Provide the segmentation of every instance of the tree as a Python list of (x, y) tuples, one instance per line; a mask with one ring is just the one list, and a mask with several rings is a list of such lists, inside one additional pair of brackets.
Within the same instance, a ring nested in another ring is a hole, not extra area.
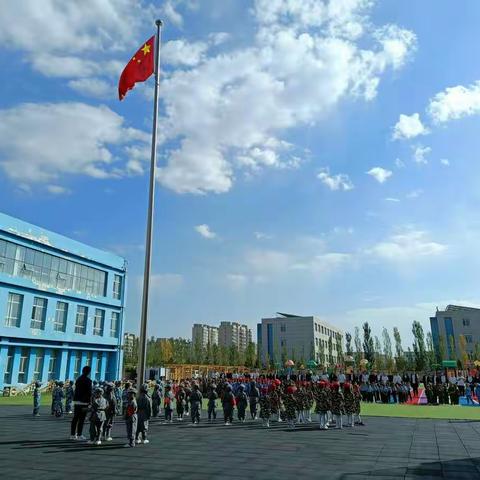
[(201, 364), (204, 362), (205, 354), (205, 350), (200, 340), (196, 340), (193, 346), (193, 355), (194, 363), (197, 364)]
[(253, 342), (249, 342), (246, 348), (245, 353), (245, 366), (250, 368), (254, 368), (257, 361), (257, 356), (255, 344)]
[(371, 330), (367, 321), (363, 325), (363, 349), (366, 360), (369, 362), (369, 365), (373, 365), (375, 361), (375, 352), (374, 343), (373, 339), (371, 335)]
[(322, 367), (325, 366), (325, 351), (324, 340), (320, 339), (319, 344), (319, 356), (318, 361), (319, 363)]
[(460, 358), (462, 365), (463, 370), (464, 369), (468, 367), (467, 366), (469, 361), (468, 353), (466, 348), (467, 344), (465, 336), (461, 334), (460, 336), (459, 334), (459, 350)]
[(457, 356), (455, 342), (453, 335), (449, 335), (448, 337), (449, 353), (449, 359), (452, 360), (457, 360)]
[(337, 363), (343, 365), (344, 363), (344, 358), (342, 342), (343, 344), (343, 338), (340, 334), (336, 334), (336, 343), (337, 359)]
[(480, 343), (478, 342), (476, 342), (474, 346), (474, 360), (480, 361)]
[(387, 329), (383, 328), (382, 334), (383, 344), (383, 350), (385, 361), (385, 366), (388, 371), (391, 372), (394, 370), (394, 364), (392, 350), (392, 345), (390, 336)]
[(238, 349), (235, 345), (231, 345), (228, 350), (228, 359), (229, 365), (234, 366), (239, 365), (239, 353)]
[(413, 350), (415, 359), (415, 363), (416, 371), (420, 372), (424, 370), (426, 366), (426, 350), (423, 329), (421, 325), (417, 320), (412, 323), (412, 332), (414, 337)]
[(382, 349), (381, 344), (379, 339), (376, 335), (374, 338), (374, 349), (375, 367), (377, 370), (382, 371), (384, 370), (384, 363), (382, 355)]
[(328, 341), (328, 365), (331, 365), (333, 362), (333, 343), (332, 338), (333, 337), (329, 336)]
[(347, 356), (353, 356), (352, 343), (351, 345), (352, 335), (348, 332), (347, 331), (345, 335), (346, 343), (346, 352)]
[(426, 352), (426, 358), (427, 368), (431, 370), (435, 369), (436, 371), (438, 367), (432, 367), (437, 363), (436, 360), (436, 355), (434, 346), (433, 341), (432, 333), (428, 331), (426, 338), (427, 351)]
[(397, 370), (400, 371), (405, 371), (407, 364), (404, 353), (402, 345), (401, 337), (399, 331), (397, 327), (394, 327), (393, 331), (395, 344), (395, 352), (396, 358), (395, 358)]
[(218, 344), (214, 344), (212, 347), (212, 356), (213, 364), (215, 365), (219, 365), (219, 349)]
[(443, 335), (439, 335), (439, 339), (437, 357), (437, 363), (441, 364), (443, 360), (447, 359), (445, 338)]
[(410, 347), (408, 347), (407, 350), (406, 363), (405, 365), (407, 370), (410, 371), (415, 371), (415, 361), (414, 356)]
[(358, 369), (359, 367), (360, 369), (360, 362), (362, 359), (362, 345), (360, 337), (360, 331), (359, 327), (355, 327), (355, 334), (354, 338), (355, 348), (355, 363)]

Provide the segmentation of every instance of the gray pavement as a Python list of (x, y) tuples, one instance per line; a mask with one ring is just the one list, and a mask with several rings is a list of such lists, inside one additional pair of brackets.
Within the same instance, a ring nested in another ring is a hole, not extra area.
[[(208, 479), (270, 479), (274, 480), (315, 478), (355, 480), (373, 477), (377, 479), (411, 479), (446, 478), (459, 480), (480, 478), (480, 422), (366, 417), (366, 426), (352, 429), (319, 431), (316, 424), (301, 426), (290, 432), (284, 424), (273, 423), (272, 429), (263, 429), (258, 422), (249, 421), (227, 427), (219, 420), (212, 425), (203, 420), (199, 426), (191, 427), (188, 421), (166, 425), (155, 418), (151, 423), (149, 445), (140, 445), (133, 449), (122, 448), (125, 442), (125, 425), (120, 419), (114, 427), (113, 442), (95, 447), (68, 440), (70, 418), (56, 419), (47, 414), (34, 418), (30, 416), (31, 409), (26, 407), (2, 407), (0, 409), (0, 471), (3, 478), (40, 480), (98, 478), (107, 477), (111, 478)], [(84, 433), (89, 433), (87, 423)]]

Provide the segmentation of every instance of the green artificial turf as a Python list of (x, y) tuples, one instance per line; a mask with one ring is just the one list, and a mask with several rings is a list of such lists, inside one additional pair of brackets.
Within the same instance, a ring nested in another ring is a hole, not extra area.
[[(16, 405), (21, 406), (25, 406), (25, 405), (33, 407), (33, 395), (18, 395), (14, 397), (6, 397), (0, 396), (0, 406), (14, 406)], [(51, 394), (43, 393), (41, 396), (41, 405), (51, 405)]]

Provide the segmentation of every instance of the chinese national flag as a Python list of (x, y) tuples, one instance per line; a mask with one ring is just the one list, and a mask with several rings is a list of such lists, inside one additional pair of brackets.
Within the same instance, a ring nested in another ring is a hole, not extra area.
[(154, 44), (155, 36), (152, 36), (135, 54), (126, 66), (121, 74), (118, 87), (119, 99), (122, 100), (125, 96), (128, 90), (131, 90), (137, 82), (145, 82), (154, 72)]

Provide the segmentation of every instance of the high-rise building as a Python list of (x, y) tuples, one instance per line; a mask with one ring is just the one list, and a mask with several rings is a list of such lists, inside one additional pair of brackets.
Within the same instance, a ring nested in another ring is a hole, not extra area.
[[(471, 356), (474, 352), (476, 343), (480, 341), (480, 309), (476, 308), (453, 305), (448, 305), (445, 310), (437, 310), (434, 317), (430, 317), (431, 330), (434, 346), (437, 352), (443, 349), (443, 354), (450, 358), (460, 358), (461, 347), (460, 340), (461, 336), (464, 336), (465, 351)], [(444, 357), (442, 360), (448, 359)]]
[(123, 350), (125, 355), (130, 357), (133, 353), (135, 345), (135, 342), (138, 341), (138, 337), (134, 334), (125, 332), (123, 338)]
[(239, 351), (243, 351), (247, 348), (248, 344), (252, 342), (252, 334), (251, 329), (249, 329), (247, 325), (241, 324), (234, 322), (221, 322), (218, 331), (218, 342), (220, 346), (229, 347), (233, 346), (237, 347)]
[(126, 272), (126, 263), (124, 259), (0, 213), (0, 387), (40, 381), (74, 379), (80, 374), (83, 366), (90, 365), (92, 378), (99, 380), (111, 380), (120, 378), (123, 358), (122, 343), (124, 319)]
[[(296, 361), (304, 360), (305, 361), (314, 360), (322, 365), (335, 365), (338, 361), (339, 345), (343, 345), (344, 334), (342, 330), (335, 327), (314, 316), (301, 316), (279, 313), (277, 317), (271, 318), (264, 318), (257, 326), (258, 354), (263, 364), (274, 363), (281, 363), (282, 358), (287, 358)], [(331, 356), (328, 350), (331, 344)]]
[(219, 341), (219, 332), (217, 327), (210, 326), (205, 324), (194, 324), (192, 328), (192, 345), (200, 345), (202, 348), (206, 348), (210, 344), (211, 346), (218, 345)]

